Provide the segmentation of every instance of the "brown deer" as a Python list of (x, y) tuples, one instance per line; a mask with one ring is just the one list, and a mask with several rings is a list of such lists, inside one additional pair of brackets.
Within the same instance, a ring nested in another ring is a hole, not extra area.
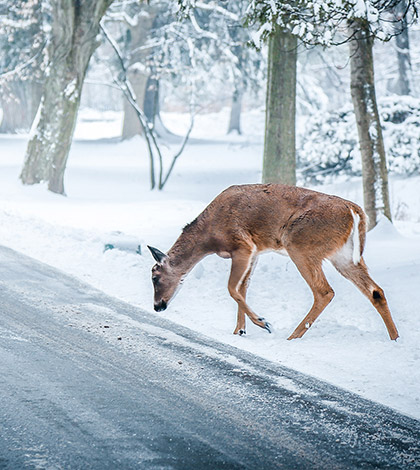
[(314, 302), (309, 312), (288, 339), (301, 338), (334, 297), (334, 292), (325, 277), (322, 267), (323, 260), (328, 259), (343, 276), (353, 282), (370, 301), (382, 317), (391, 339), (396, 340), (398, 336), (383, 290), (372, 280), (362, 256), (365, 243), (366, 227), (366, 215), (358, 205), (345, 199), (302, 188), (278, 184), (250, 184), (230, 187), (217, 196), (194, 221), (188, 224), (167, 254), (148, 246), (156, 262), (152, 269), (152, 280), (154, 287), (154, 310), (159, 311), (165, 310), (185, 277), (202, 258), (213, 253), (232, 260), (228, 289), (231, 296), (238, 304), (237, 323), (234, 334), (245, 334), (245, 314), (257, 325), (271, 332), (271, 325), (253, 312), (246, 302), (246, 293), (250, 277), (258, 255), (266, 251), (284, 252), (290, 257), (313, 292)]

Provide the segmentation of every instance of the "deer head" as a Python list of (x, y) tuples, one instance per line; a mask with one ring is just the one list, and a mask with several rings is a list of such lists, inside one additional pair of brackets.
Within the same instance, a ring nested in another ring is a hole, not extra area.
[(154, 288), (154, 310), (158, 312), (165, 310), (177, 291), (182, 279), (182, 274), (177, 272), (177, 270), (171, 265), (169, 256), (165, 254), (156, 248), (149, 246), (148, 247), (151, 253), (156, 262), (152, 269), (152, 280)]

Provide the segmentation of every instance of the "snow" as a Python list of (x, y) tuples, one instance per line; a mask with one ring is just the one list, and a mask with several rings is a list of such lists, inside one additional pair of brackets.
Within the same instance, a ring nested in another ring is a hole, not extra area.
[[(400, 337), (397, 342), (390, 341), (382, 320), (368, 301), (329, 264), (325, 263), (325, 272), (336, 293), (336, 297), (302, 339), (290, 341), (285, 340), (309, 310), (312, 300), (311, 292), (289, 258), (273, 253), (262, 254), (253, 276), (248, 295), (249, 305), (273, 325), (272, 335), (248, 322), (246, 337), (232, 336), (236, 321), (236, 304), (229, 296), (227, 289), (230, 262), (214, 255), (206, 258), (188, 275), (179, 293), (167, 310), (158, 314), (153, 311), (153, 294), (150, 271), (154, 263), (146, 244), (168, 251), (185, 224), (193, 220), (218, 193), (231, 184), (258, 182), (261, 177), (263, 112), (256, 110), (246, 113), (243, 124), (244, 136), (226, 136), (228, 112), (197, 116), (191, 142), (177, 163), (172, 176), (163, 192), (149, 191), (147, 151), (144, 143), (139, 137), (122, 143), (117, 138), (121, 124), (121, 114), (98, 115), (88, 110), (82, 110), (68, 164), (65, 182), (67, 198), (46, 191), (46, 186), (22, 186), (18, 179), (23, 161), (28, 136), (0, 136), (0, 243), (61, 269), (110, 294), (149, 311), (151, 315), (160, 315), (218, 340), (327, 381), (420, 419), (420, 332), (419, 328), (420, 244), (420, 177), (389, 179), (395, 226), (383, 219), (368, 236), (365, 257), (373, 278), (385, 291)], [(360, 204), (362, 200), (361, 183), (359, 177), (315, 188), (351, 199)], [(142, 246), (142, 256), (133, 251), (103, 250), (117, 231), (128, 240), (138, 240)], [(181, 133), (188, 128), (190, 117), (174, 113), (163, 116), (172, 130)], [(177, 149), (173, 146), (165, 151), (170, 155)], [(109, 320), (109, 312), (104, 312), (104, 319)]]

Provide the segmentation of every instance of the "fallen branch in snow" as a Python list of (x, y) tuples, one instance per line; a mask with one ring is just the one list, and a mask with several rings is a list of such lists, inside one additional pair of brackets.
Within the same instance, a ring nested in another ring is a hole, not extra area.
[(150, 162), (150, 169), (151, 189), (156, 188), (155, 167), (155, 151), (157, 154), (159, 165), (159, 177), (157, 187), (160, 191), (164, 188), (171, 174), (177, 160), (185, 148), (192, 130), (194, 122), (194, 115), (191, 113), (191, 120), (189, 128), (178, 151), (173, 157), (165, 177), (163, 170), (163, 156), (154, 131), (154, 127), (138, 104), (133, 88), (127, 76), (127, 70), (120, 50), (116, 42), (101, 23), (101, 29), (106, 39), (109, 43), (116, 54), (120, 68), (120, 72), (117, 77), (114, 77), (114, 82), (123, 93), (126, 98), (135, 111), (141, 126), (146, 140)]

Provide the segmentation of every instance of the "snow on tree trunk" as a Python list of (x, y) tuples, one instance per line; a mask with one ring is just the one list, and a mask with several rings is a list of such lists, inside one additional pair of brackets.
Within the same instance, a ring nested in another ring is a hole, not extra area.
[(295, 121), (296, 101), (296, 74), (297, 52), (297, 37), (277, 26), (269, 40), (267, 89), (266, 102), (266, 115), (263, 172), (263, 182), (271, 182), (295, 185), (296, 183)]
[(101, 0), (94, 2), (80, 2), (76, 0), (61, 0), (51, 3), (52, 26), (49, 50), (49, 66), (47, 70), (42, 99), (32, 128), (30, 141), (27, 148), (24, 166), (20, 177), (24, 184), (36, 184), (44, 181), (48, 182), (48, 189), (55, 193), (64, 194), (64, 174), (76, 122), (83, 83), (90, 58), (98, 44), (96, 37), (99, 32), (99, 23), (107, 7), (111, 4), (113, 0)]
[(411, 72), (410, 50), (408, 29), (407, 25), (407, 21), (405, 17), (407, 5), (405, 0), (401, 0), (395, 7), (395, 13), (397, 18), (401, 18), (398, 33), (395, 39), (396, 43), (398, 64), (398, 72), (397, 93), (401, 95), (409, 95), (411, 90), (410, 84)]
[(242, 104), (243, 93), (241, 89), (235, 88), (232, 98), (232, 102), (231, 109), (229, 125), (228, 130), (228, 134), (234, 131), (241, 135), (241, 128), (240, 124)]
[(355, 22), (349, 22), (350, 35), (354, 38), (349, 42), (350, 54), (351, 78), (351, 93), (356, 119), (362, 163), (364, 207), (369, 219), (369, 229), (375, 228), (380, 213), (391, 220), (388, 185), (388, 177), (383, 139), (375, 92), (373, 58), (373, 39), (370, 35), (367, 21), (359, 19)]
[(50, 73), (46, 80), (46, 86), (33, 128), (35, 130), (28, 144), (25, 163), (21, 174), (21, 178), (24, 184), (34, 184), (47, 181), (49, 190), (64, 195), (64, 173), (76, 121), (77, 113), (80, 101), (81, 83), (74, 75), (72, 81), (68, 82), (68, 77), (75, 74), (74, 68), (63, 64), (55, 64), (54, 71)]

